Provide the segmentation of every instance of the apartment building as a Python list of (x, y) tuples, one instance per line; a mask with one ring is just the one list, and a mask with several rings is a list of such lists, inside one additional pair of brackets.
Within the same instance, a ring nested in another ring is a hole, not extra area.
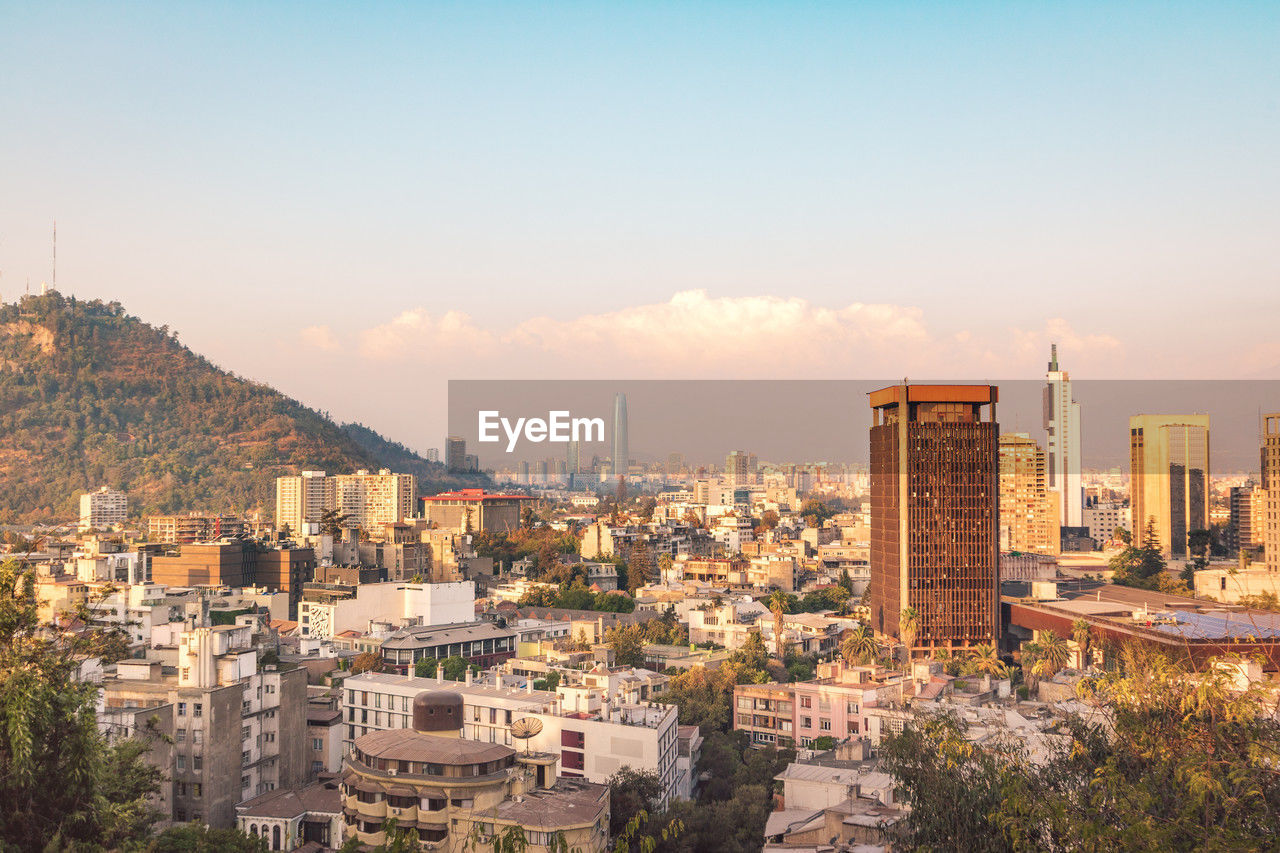
[(428, 849), (462, 849), (473, 845), (471, 839), (494, 840), (509, 827), (523, 831), (524, 848), (532, 853), (562, 849), (560, 844), (585, 853), (602, 853), (609, 845), (609, 787), (571, 778), (557, 778), (555, 756), (461, 738), (462, 701), (455, 693), (424, 691), (413, 698), (411, 726), (371, 733), (355, 739), (346, 761), (343, 780), (345, 836), (371, 847), (388, 841), (387, 822), (394, 818), (398, 825), (415, 828), (420, 842)]
[(871, 716), (900, 705), (904, 697), (915, 693), (914, 682), (901, 674), (870, 666), (852, 666), (839, 660), (820, 664), (814, 680), (785, 684), (741, 685), (735, 687), (733, 728), (747, 732), (753, 744), (793, 744), (808, 748), (819, 737), (833, 737), (836, 741), (880, 734), (880, 719), (870, 721)]
[(81, 532), (93, 529), (104, 530), (114, 525), (121, 525), (126, 522), (128, 505), (127, 496), (125, 492), (112, 489), (103, 485), (98, 490), (81, 495), (79, 502), (79, 516), (78, 527)]
[(362, 469), (350, 475), (327, 475), (322, 471), (305, 471), (298, 475), (277, 478), (276, 530), (289, 530), (294, 536), (313, 532), (309, 527), (318, 523), (326, 510), (347, 516), (347, 527), (371, 531), (412, 516), (416, 505), (416, 481), (412, 474), (398, 474), (384, 468), (375, 473)]
[(469, 740), (510, 746), (516, 744), (509, 727), (524, 716), (537, 719), (542, 725), (541, 732), (527, 742), (527, 748), (557, 755), (563, 775), (602, 783), (623, 766), (655, 771), (664, 786), (663, 805), (680, 794), (676, 762), (678, 749), (678, 712), (674, 705), (623, 702), (621, 697), (593, 686), (561, 686), (555, 693), (533, 690), (531, 681), (521, 687), (478, 684), (375, 673), (363, 673), (345, 680), (343, 694), (344, 739), (350, 744), (366, 732), (409, 727), (414, 698), (425, 691), (441, 691), (458, 695), (463, 702), (462, 736)]
[(148, 540), (153, 543), (176, 544), (184, 544), (245, 536), (248, 527), (243, 519), (233, 515), (216, 515), (196, 513), (155, 516), (148, 517)]
[(345, 631), (368, 631), (373, 620), (384, 621), (396, 625), (417, 625), (428, 626), (472, 622), (475, 617), (474, 585), (469, 581), (446, 583), (411, 583), (391, 581), (382, 583), (363, 583), (352, 586), (340, 585), (308, 586), (297, 608), (301, 634), (306, 637), (330, 639)]
[(526, 501), (536, 500), (530, 496), (513, 494), (491, 494), (477, 487), (421, 497), (422, 517), (439, 528), (469, 533), (482, 531), (509, 532), (520, 527), (522, 507)]
[(235, 804), (268, 791), (305, 784), (309, 774), (309, 757), (306, 740), (306, 670), (282, 670), (269, 666), (259, 672), (249, 626), (211, 627), (182, 632), (176, 667), (166, 667), (159, 660), (125, 659), (102, 682), (101, 714), (105, 719), (126, 710), (174, 706), (173, 762), (167, 773), (173, 821), (201, 820), (218, 829), (235, 826)]
[(1045, 555), (1056, 555), (1060, 552), (1059, 493), (1048, 488), (1046, 453), (1027, 433), (1010, 433), (999, 436), (999, 490), (1000, 547), (1002, 551), (1026, 552)]

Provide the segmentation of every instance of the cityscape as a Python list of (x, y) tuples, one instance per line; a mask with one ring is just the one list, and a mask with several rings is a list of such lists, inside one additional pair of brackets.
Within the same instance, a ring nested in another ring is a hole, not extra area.
[(742, 4), (737, 7), (459, 5), (9, 8), (0, 37), (1, 113), (24, 133), (0, 142), (11, 171), (0, 182), (0, 851), (166, 853), (906, 853), (910, 851), (1268, 851), (1280, 845), (1280, 361), (1274, 338), (1279, 129), (1275, 109), (1277, 7), (1049, 7), (972, 4)]

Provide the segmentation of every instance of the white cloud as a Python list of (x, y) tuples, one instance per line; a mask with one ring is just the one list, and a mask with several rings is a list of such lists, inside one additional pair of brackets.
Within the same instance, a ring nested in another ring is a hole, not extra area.
[(338, 343), (330, 328), (324, 325), (316, 325), (303, 328), (299, 333), (300, 340), (307, 345), (325, 351), (334, 351), (338, 349)]
[[(1038, 327), (973, 330), (945, 330), (946, 318), (928, 318), (920, 307), (890, 304), (852, 303), (843, 307), (820, 306), (800, 297), (758, 296), (714, 297), (702, 290), (678, 292), (666, 301), (565, 318), (537, 317), (507, 327), (485, 326), (461, 311), (433, 314), (421, 308), (405, 311), (386, 323), (358, 332), (357, 356), (375, 363), (430, 360), (445, 376), (479, 378), (857, 378), (915, 376), (945, 378), (1033, 378), (1042, 374), (1051, 341), (1058, 343), (1065, 362), (1076, 375), (1112, 376), (1124, 350), (1120, 340), (1107, 334), (1080, 334), (1063, 318), (1051, 318)], [(338, 346), (328, 326), (303, 329), (302, 341), (322, 350)]]

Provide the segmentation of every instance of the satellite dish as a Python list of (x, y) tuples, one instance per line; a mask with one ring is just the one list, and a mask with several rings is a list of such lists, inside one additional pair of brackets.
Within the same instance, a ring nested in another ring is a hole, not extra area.
[(511, 724), (510, 731), (513, 738), (526, 741), (526, 754), (530, 749), (529, 740), (541, 732), (543, 728), (543, 724), (541, 720), (531, 717), (524, 717), (516, 720)]

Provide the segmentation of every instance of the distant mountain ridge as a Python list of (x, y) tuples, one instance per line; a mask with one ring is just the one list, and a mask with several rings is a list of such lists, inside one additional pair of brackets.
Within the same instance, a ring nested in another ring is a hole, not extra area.
[(230, 374), (179, 343), (166, 326), (157, 328), (127, 314), (118, 302), (84, 301), (53, 292), (0, 306), (0, 523), (28, 523), (77, 517), (77, 494), (104, 485), (128, 491), (131, 515), (194, 511), (274, 511), (274, 478), (307, 468), (336, 473), (385, 467), (418, 476), (420, 489), (427, 492), (488, 482), (482, 474), (457, 475), (359, 424), (340, 424), (267, 386)]

